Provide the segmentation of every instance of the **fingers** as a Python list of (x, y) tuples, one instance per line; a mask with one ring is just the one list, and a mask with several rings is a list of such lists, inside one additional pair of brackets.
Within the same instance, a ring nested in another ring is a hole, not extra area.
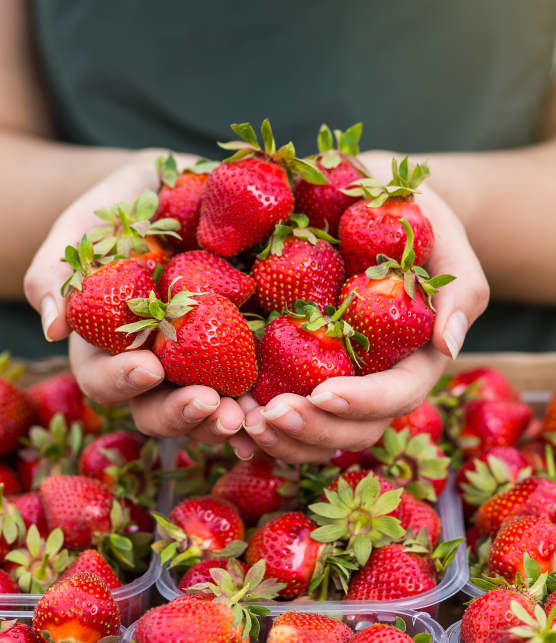
[(188, 434), (195, 441), (213, 445), (221, 444), (236, 434), (241, 430), (244, 419), (244, 414), (237, 402), (231, 398), (222, 398), (219, 407), (209, 416)]
[(241, 460), (247, 461), (252, 459), (258, 449), (256, 444), (250, 436), (245, 431), (241, 431), (230, 438), (229, 443), (237, 457)]
[(65, 317), (65, 302), (60, 292), (60, 287), (71, 273), (71, 268), (60, 260), (64, 255), (66, 245), (77, 243), (86, 231), (101, 224), (93, 211), (120, 201), (131, 201), (148, 186), (155, 190), (157, 182), (152, 162), (145, 160), (123, 167), (98, 184), (64, 211), (52, 228), (48, 236), (36, 254), (24, 278), (24, 291), (29, 302), (41, 315), (45, 336), (50, 341), (62, 339), (70, 332)]
[(456, 276), (456, 280), (440, 290), (433, 300), (437, 311), (432, 341), (436, 348), (454, 359), (459, 353), (470, 325), (483, 313), (489, 301), (489, 286), (479, 261), (470, 244), (462, 224), (443, 200), (430, 190), (424, 190), (419, 199), (422, 209), (431, 219), (435, 233), (435, 246), (429, 262), (430, 275), (447, 273)]
[(332, 378), (318, 385), (307, 399), (318, 408), (345, 418), (376, 420), (404, 415), (418, 406), (425, 398), (444, 370), (447, 358), (430, 344), (423, 348), (398, 363), (388, 370), (362, 377), (340, 377)]

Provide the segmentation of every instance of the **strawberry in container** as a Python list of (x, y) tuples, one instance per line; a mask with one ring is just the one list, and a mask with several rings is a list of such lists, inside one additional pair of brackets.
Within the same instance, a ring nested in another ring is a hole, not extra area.
[(36, 416), (36, 411), (30, 397), (12, 382), (21, 374), (21, 369), (10, 365), (10, 354), (4, 351), (0, 356), (0, 456), (5, 456), (15, 452), (19, 445), (19, 440), (27, 434)]

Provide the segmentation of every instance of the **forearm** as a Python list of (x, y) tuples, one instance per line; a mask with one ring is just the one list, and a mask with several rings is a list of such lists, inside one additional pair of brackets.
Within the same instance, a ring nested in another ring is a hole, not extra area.
[[(413, 160), (427, 161), (431, 170), (431, 178), (427, 182), (452, 208), (464, 223), (473, 248), (479, 257), (490, 284), (493, 297), (497, 299), (542, 304), (556, 304), (556, 262), (554, 256), (556, 245), (556, 219), (552, 198), (556, 178), (556, 140), (522, 149), (479, 153), (459, 153), (412, 156)], [(372, 165), (375, 153), (368, 153), (367, 158)]]

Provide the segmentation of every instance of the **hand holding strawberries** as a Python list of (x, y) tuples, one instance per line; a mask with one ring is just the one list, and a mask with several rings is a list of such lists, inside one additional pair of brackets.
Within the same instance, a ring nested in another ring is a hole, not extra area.
[[(228, 439), (240, 457), (249, 458), (257, 447), (286, 461), (307, 462), (328, 459), (336, 448), (358, 450), (375, 443), (391, 417), (406, 414), (422, 401), (444, 367), (447, 355), (457, 355), (468, 327), (485, 308), (489, 289), (459, 221), (443, 202), (429, 189), (414, 197), (425, 170), (400, 164), (386, 189), (370, 178), (353, 154), (357, 152), (357, 128), (337, 134), (338, 151), (321, 131), (320, 155), (314, 159), (298, 160), (291, 144), (276, 148), (269, 124), (264, 121), (262, 149), (252, 128), (245, 124), (233, 128), (245, 140), (226, 147), (235, 151), (234, 158), (212, 170), (177, 173), (169, 163), (159, 165), (164, 196), (152, 221), (144, 214), (155, 203), (148, 191), (130, 207), (122, 203), (100, 213), (107, 225), (91, 239), (87, 237), (96, 224), (89, 213), (100, 205), (134, 197), (157, 180), (144, 161), (117, 171), (66, 210), (37, 254), (24, 282), (28, 299), (42, 315), (46, 336), (58, 340), (72, 328), (70, 355), (76, 377), (87, 394), (99, 403), (128, 400), (139, 429), (155, 435), (186, 435), (211, 444)], [(325, 372), (334, 375), (332, 349), (345, 353), (349, 362), (330, 379), (315, 378), (307, 391), (303, 385), (277, 388), (255, 384), (253, 397), (247, 392), (266, 342), (251, 348), (237, 306), (255, 290), (255, 300), (266, 308), (271, 301), (286, 302), (287, 308), (310, 293), (322, 323), (308, 318), (306, 325), (317, 324), (312, 344), (300, 336), (300, 346), (327, 346), (330, 368)], [(220, 355), (213, 367), (229, 358), (228, 375), (241, 364), (231, 357), (236, 347), (235, 330), (243, 343), (241, 368), (246, 386), (219, 386), (216, 368), (209, 378), (189, 377), (195, 368), (211, 372), (210, 349)], [(183, 244), (188, 250), (200, 246), (194, 261), (174, 260), (164, 282), (175, 287), (172, 298), (152, 287), (152, 267), (166, 264), (178, 245), (171, 237), (179, 231), (190, 236)], [(285, 226), (305, 198), (309, 224), (339, 226), (340, 252), (299, 218)], [(68, 242), (80, 245), (65, 257), (77, 273), (68, 283), (75, 288), (65, 303), (57, 289), (69, 275), (68, 266), (57, 262)], [(426, 260), (431, 274), (445, 273), (458, 275), (458, 283), (435, 296), (436, 316), (429, 299), (446, 280), (429, 278), (422, 265)], [(249, 278), (245, 275), (254, 258), (253, 245), (265, 243), (274, 231), (276, 240), (259, 258)], [(358, 300), (343, 311), (341, 326), (327, 308), (344, 303), (354, 289)], [(358, 272), (335, 302), (344, 275), (342, 260), (352, 275), (362, 261), (371, 271)], [(145, 349), (120, 351), (134, 342), (137, 333), (144, 334)], [(348, 342), (353, 331), (366, 336), (372, 349), (366, 351), (366, 342)], [(209, 287), (212, 273), (227, 287), (225, 293)], [(379, 254), (381, 238), (388, 241), (389, 260)], [(401, 220), (409, 220), (415, 236), (413, 246)], [(374, 243), (357, 244), (358, 229)], [(329, 266), (329, 281), (318, 267), (319, 260)], [(220, 263), (215, 255), (227, 258), (240, 253), (231, 263)], [(165, 248), (153, 235), (169, 235)], [(184, 388), (175, 388), (162, 381), (167, 378)], [(389, 338), (382, 351), (379, 346), (382, 335)], [(196, 242), (190, 235), (198, 220)], [(225, 338), (214, 328), (227, 327)], [(238, 401), (220, 394), (240, 395)], [(372, 167), (373, 178), (382, 170)], [(282, 276), (272, 282), (273, 271)], [(342, 220), (351, 212), (348, 226)]]

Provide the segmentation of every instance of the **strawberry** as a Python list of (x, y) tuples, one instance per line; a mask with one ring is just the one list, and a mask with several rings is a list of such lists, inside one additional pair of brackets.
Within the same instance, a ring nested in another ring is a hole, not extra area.
[(554, 614), (546, 613), (540, 605), (534, 606), (534, 614), (533, 618), (525, 608), (518, 602), (512, 602), (510, 606), (511, 616), (518, 619), (518, 623), (511, 626), (502, 626), (501, 628), (491, 631), (486, 639), (486, 643), (522, 643), (526, 640), (532, 643), (540, 642), (549, 642), (554, 640), (556, 636), (556, 625), (554, 622)]
[(241, 137), (242, 141), (221, 144), (224, 149), (237, 150), (231, 158), (217, 167), (209, 176), (205, 185), (197, 234), (197, 241), (201, 247), (221, 256), (232, 256), (265, 240), (270, 234), (276, 224), (289, 218), (293, 211), (294, 197), (288, 181), (288, 170), (295, 172), (307, 180), (322, 185), (328, 181), (311, 161), (296, 159), (294, 146), (291, 142), (277, 150), (269, 121), (264, 120), (261, 128), (264, 150), (259, 145), (255, 131), (249, 123), (231, 125), (233, 131)]
[(467, 461), (459, 470), (456, 477), (456, 483), (458, 491), (463, 497), (467, 514), (471, 515), (476, 507), (483, 504), (496, 494), (509, 488), (511, 484), (530, 476), (531, 470), (524, 456), (516, 449), (512, 447), (494, 447), (489, 449), (476, 458)]
[(18, 511), (27, 529), (32, 525), (36, 526), (39, 532), (40, 536), (44, 538), (49, 534), (45, 514), (41, 501), (40, 496), (38, 492), (30, 492), (14, 496), (9, 497), (8, 500)]
[(66, 247), (66, 260), (75, 271), (73, 275), (62, 287), (62, 294), (70, 293), (67, 300), (66, 317), (69, 326), (89, 343), (110, 354), (122, 353), (134, 341), (127, 336), (115, 331), (119, 326), (140, 320), (127, 305), (129, 299), (148, 296), (156, 287), (149, 272), (130, 259), (119, 259), (99, 267), (95, 263), (100, 257), (93, 249), (92, 243), (84, 236), (77, 249), (70, 246)]
[(314, 156), (310, 157), (328, 181), (328, 185), (316, 185), (301, 178), (297, 179), (294, 184), (295, 204), (297, 212), (301, 212), (307, 215), (312, 226), (319, 228), (326, 228), (331, 234), (336, 235), (339, 221), (344, 211), (359, 198), (348, 196), (342, 190), (358, 179), (366, 176), (367, 172), (356, 157), (359, 153), (359, 140), (361, 136), (363, 127), (362, 123), (357, 123), (344, 132), (338, 129), (334, 131), (338, 149), (333, 149), (332, 131), (325, 124), (321, 126), (317, 140), (319, 154)]
[(405, 492), (401, 495), (401, 501), (398, 513), (402, 528), (407, 531), (417, 534), (426, 529), (431, 547), (435, 547), (438, 543), (442, 532), (442, 524), (439, 516), (435, 510), (427, 503), (417, 499)]
[(161, 183), (158, 198), (158, 206), (152, 219), (153, 223), (161, 219), (171, 218), (178, 221), (179, 227), (176, 231), (181, 239), (173, 236), (168, 238), (169, 243), (178, 251), (192, 250), (197, 248), (196, 231), (200, 213), (201, 198), (208, 175), (218, 164), (205, 161), (200, 161), (191, 167), (179, 173), (173, 156), (169, 154), (168, 158), (160, 157), (156, 160), (156, 167)]
[[(143, 507), (126, 498), (121, 498), (121, 504), (124, 510), (128, 515), (128, 521), (124, 528), (122, 533), (130, 535), (129, 534), (140, 532), (152, 533), (154, 530), (154, 521), (150, 513)], [(151, 500), (148, 500), (147, 504), (151, 505)]]
[(353, 632), (349, 627), (337, 619), (324, 615), (314, 613), (292, 612), (285, 612), (275, 619), (266, 639), (267, 643), (347, 643), (353, 640)]
[(4, 560), (7, 553), (21, 544), (26, 532), (26, 528), (22, 518), (15, 505), (7, 500), (3, 495), (3, 485), (0, 484), (0, 563)]
[(192, 564), (210, 553), (219, 552), (219, 557), (233, 557), (244, 552), (245, 544), (241, 542), (244, 536), (244, 525), (236, 508), (226, 500), (210, 496), (200, 496), (187, 499), (175, 506), (167, 518), (155, 512), (152, 513), (163, 535), (168, 537), (153, 544), (153, 549), (160, 553), (162, 564), (171, 561), (170, 568), (182, 564)]
[(392, 481), (396, 486), (404, 487), (406, 491), (417, 498), (435, 502), (446, 486), (450, 461), (434, 442), (428, 433), (421, 434), (411, 437), (409, 427), (398, 432), (388, 426), (379, 442), (370, 450), (379, 463), (374, 468), (380, 475)]
[(11, 574), (17, 581), (22, 592), (27, 593), (42, 593), (56, 581), (72, 560), (68, 551), (63, 548), (64, 540), (63, 531), (59, 528), (52, 531), (46, 539), (42, 539), (36, 526), (32, 525), (27, 532), (23, 547), (8, 552), (5, 559), (12, 566)]
[[(39, 641), (32, 629), (29, 625), (18, 623), (16, 619), (0, 619), (0, 643), (38, 643)], [(3, 589), (1, 593), (7, 593)]]
[(96, 431), (103, 421), (87, 403), (73, 375), (65, 373), (44, 380), (29, 388), (27, 392), (35, 407), (37, 414), (37, 421), (40, 426), (47, 427), (56, 413), (62, 414), (67, 424), (71, 425), (74, 422), (81, 422), (85, 432)]
[(371, 344), (367, 352), (360, 345), (354, 348), (356, 355), (362, 363), (358, 368), (359, 374), (368, 374), (387, 369), (425, 344), (431, 337), (435, 315), (431, 300), (438, 288), (451, 282), (455, 278), (449, 275), (440, 275), (430, 278), (424, 269), (414, 265), (413, 234), (411, 226), (405, 219), (401, 219), (401, 224), (406, 231), (407, 239), (401, 263), (381, 255), (378, 264), (347, 280), (340, 294), (340, 305), (354, 292), (358, 295), (349, 306), (343, 318), (356, 331), (366, 336)]
[(543, 472), (547, 471), (546, 450), (546, 442), (539, 440), (532, 440), (519, 445), (518, 446), (519, 451), (526, 460), (528, 465), (534, 473)]
[(303, 214), (294, 214), (287, 225), (282, 223), (277, 225), (266, 247), (258, 256), (250, 273), (256, 284), (256, 295), (258, 304), (266, 311), (282, 311), (293, 308), (298, 299), (314, 302), (323, 311), (326, 306), (336, 306), (340, 289), (345, 279), (345, 272), (343, 260), (340, 254), (331, 244), (337, 241), (323, 230), (307, 227), (309, 222), (308, 217)]
[[(415, 640), (396, 627), (380, 623), (376, 623), (359, 632), (351, 639), (351, 643), (410, 643)], [(429, 635), (429, 639), (423, 638), (417, 640), (424, 642), (431, 640)]]
[[(0, 569), (0, 594), (16, 594), (20, 593), (20, 589), (17, 583), (7, 571)], [(0, 636), (0, 642), (4, 642), (2, 636)], [(0, 634), (3, 634), (2, 630), (0, 625)]]
[(356, 466), (365, 469), (371, 468), (376, 462), (369, 449), (361, 450), (363, 451), (354, 452), (341, 449), (337, 449), (330, 461), (331, 466), (339, 468), (342, 472), (352, 467)]
[(129, 302), (130, 309), (146, 319), (119, 327), (118, 332), (130, 334), (140, 332), (131, 347), (135, 348), (148, 340), (152, 330), (158, 328), (152, 349), (163, 365), (167, 379), (180, 386), (205, 385), (214, 388), (222, 395), (237, 397), (248, 391), (256, 378), (257, 372), (253, 334), (236, 306), (223, 296), (211, 293), (199, 294), (183, 291), (172, 297), (168, 303), (160, 302), (153, 289), (148, 298), (138, 298)]
[(343, 305), (337, 311), (331, 307), (327, 307), (324, 316), (316, 304), (298, 300), (295, 305), (295, 311), (272, 320), (266, 328), (260, 345), (259, 356), (259, 377), (253, 386), (252, 395), (259, 404), (263, 405), (277, 395), (288, 392), (306, 396), (320, 383), (331, 377), (354, 375), (354, 370), (350, 356), (354, 356), (351, 338), (363, 347), (368, 346), (366, 338), (359, 333), (354, 333), (352, 328), (341, 319), (352, 302), (353, 295), (346, 299)]
[(450, 432), (461, 448), (465, 457), (473, 457), (493, 447), (511, 447), (516, 445), (521, 436), (526, 429), (533, 415), (531, 407), (520, 402), (506, 401), (493, 401), (477, 399), (466, 403), (464, 410), (463, 424), (459, 430)]
[(69, 428), (63, 415), (59, 413), (53, 416), (47, 428), (36, 426), (31, 427), (28, 437), (20, 439), (25, 448), (18, 450), (17, 467), (18, 475), (25, 490), (34, 490), (39, 488), (41, 482), (48, 476), (61, 473), (70, 475), (77, 473), (77, 459), (82, 447), (83, 440), (81, 423), (73, 422)]
[(11, 381), (21, 374), (21, 369), (17, 367), (10, 367), (9, 353), (3, 351), (0, 355), (0, 456), (8, 455), (14, 452), (18, 447), (20, 438), (26, 435), (35, 417), (35, 410), (29, 397)]
[(453, 377), (445, 387), (448, 393), (455, 396), (460, 399), (470, 399), (474, 397), (492, 401), (511, 401), (518, 402), (521, 398), (520, 394), (514, 389), (506, 377), (499, 371), (489, 368), (476, 368), (476, 369), (465, 371)]
[(548, 616), (552, 610), (556, 605), (556, 592), (552, 592), (548, 597), (544, 606), (545, 612)]
[(475, 519), (476, 523), (485, 535), (495, 536), (504, 521), (510, 516), (523, 515), (528, 515), (547, 518), (556, 523), (556, 482), (549, 479), (534, 476), (518, 482), (508, 489), (497, 494), (478, 509)]
[(524, 557), (525, 553), (539, 565), (540, 572), (546, 572), (550, 574), (553, 570), (556, 551), (556, 525), (546, 518), (539, 518), (531, 516), (516, 516), (503, 523), (492, 544), (489, 555), (488, 571), (490, 575), (498, 575), (513, 583), (518, 572), (522, 578), (527, 576), (524, 569)]
[(554, 445), (556, 445), (556, 392), (552, 397), (545, 412), (542, 427), (542, 438)]
[(251, 538), (244, 558), (249, 566), (253, 565), (262, 559), (266, 561), (266, 577), (275, 579), (286, 584), (285, 588), (281, 590), (280, 597), (290, 599), (307, 592), (321, 554), (323, 545), (312, 538), (311, 534), (318, 525), (300, 512), (289, 512), (274, 517), (257, 529)]
[(21, 489), (19, 481), (14, 472), (10, 467), (0, 462), (0, 483), (4, 485), (4, 494), (9, 495), (20, 493)]
[(255, 291), (256, 283), (250, 276), (236, 269), (224, 259), (207, 251), (201, 250), (196, 250), (175, 255), (169, 262), (161, 274), (159, 282), (159, 291), (164, 302), (168, 302), (168, 294), (172, 283), (173, 294), (183, 291), (216, 293), (227, 298), (238, 307), (245, 303)]
[(437, 408), (429, 402), (425, 401), (410, 413), (401, 417), (393, 418), (390, 423), (390, 426), (397, 431), (401, 431), (405, 428), (409, 428), (409, 432), (412, 437), (420, 434), (427, 433), (431, 436), (433, 442), (438, 442), (442, 436), (443, 428), (443, 422), (442, 417)]
[(513, 589), (502, 588), (489, 591), (471, 602), (464, 613), (461, 624), (461, 643), (485, 643), (490, 632), (499, 628), (507, 628), (520, 624), (521, 620), (513, 613), (512, 606), (514, 602), (521, 606), (529, 616), (533, 617), (535, 602), (532, 597)]
[(33, 629), (41, 640), (60, 643), (69, 639), (78, 643), (95, 643), (106, 636), (119, 634), (120, 626), (120, 616), (119, 609), (110, 591), (102, 579), (90, 572), (81, 572), (73, 577), (55, 584), (43, 595), (36, 606), (33, 618)]
[(364, 272), (370, 266), (380, 263), (379, 256), (384, 254), (400, 264), (405, 253), (404, 247), (407, 243), (408, 235), (406, 227), (402, 225), (402, 220), (407, 220), (412, 229), (414, 236), (414, 264), (422, 267), (427, 261), (432, 251), (434, 243), (434, 236), (431, 223), (423, 214), (419, 205), (414, 202), (414, 195), (419, 185), (430, 173), (426, 165), (409, 166), (407, 156), (398, 166), (397, 161), (393, 159), (393, 177), (388, 186), (381, 186), (375, 179), (364, 178), (354, 182), (351, 187), (343, 191), (346, 195), (354, 197), (363, 197), (344, 212), (340, 220), (338, 231), (340, 242), (340, 249), (344, 258), (348, 275), (352, 275)]
[(112, 590), (122, 586), (122, 583), (116, 575), (110, 565), (98, 551), (89, 549), (82, 552), (76, 558), (63, 573), (61, 580), (68, 579), (77, 574), (83, 572), (90, 572), (101, 578), (109, 589)]
[(263, 455), (257, 455), (254, 459), (247, 461), (238, 461), (229, 472), (220, 477), (212, 489), (211, 494), (229, 501), (236, 506), (243, 520), (249, 524), (256, 524), (263, 515), (277, 512), (289, 504), (297, 495), (297, 482), (298, 476), (295, 470), (279, 465), (273, 460)]
[[(185, 593), (191, 587), (199, 583), (212, 582), (212, 577), (209, 570), (216, 568), (227, 569), (230, 558), (214, 558), (200, 561), (196, 563), (185, 572), (179, 583), (179, 590)], [(245, 574), (249, 567), (241, 561), (237, 561)]]

